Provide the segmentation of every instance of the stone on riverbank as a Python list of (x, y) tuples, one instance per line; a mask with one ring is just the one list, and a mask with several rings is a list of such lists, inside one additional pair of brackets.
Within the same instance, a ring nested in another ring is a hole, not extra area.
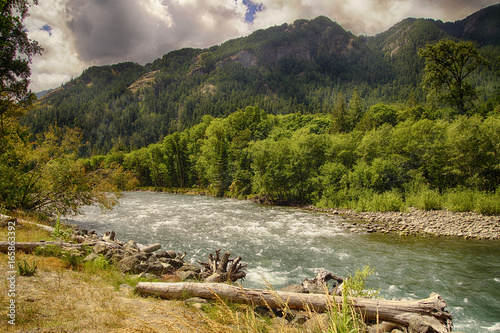
[(479, 214), (472, 212), (452, 212), (447, 210), (423, 211), (411, 208), (409, 212), (356, 212), (351, 210), (331, 209), (310, 208), (317, 211), (330, 212), (336, 215), (340, 215), (356, 222), (343, 221), (342, 226), (354, 232), (369, 232), (396, 233), (401, 235), (444, 236), (495, 240), (500, 239), (500, 216), (490, 216)]

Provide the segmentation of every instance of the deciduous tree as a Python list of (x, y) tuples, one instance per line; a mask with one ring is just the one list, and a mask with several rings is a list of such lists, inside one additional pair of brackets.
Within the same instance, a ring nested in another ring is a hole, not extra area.
[[(30, 103), (34, 99), (34, 95), (28, 90), (29, 78), (31, 73), (30, 64), (33, 56), (42, 52), (42, 47), (35, 41), (29, 40), (23, 21), (28, 15), (29, 0), (1, 0), (0, 3), (0, 105), (0, 129), (3, 133), (5, 117), (14, 116), (20, 116), (22, 109), (15, 105), (20, 103), (24, 106)], [(32, 1), (37, 4), (37, 0)]]
[(424, 86), (431, 91), (437, 92), (443, 101), (457, 108), (460, 114), (464, 114), (471, 102), (477, 98), (477, 93), (471, 84), (465, 80), (477, 68), (487, 63), (486, 59), (476, 50), (472, 42), (456, 42), (446, 39), (434, 45), (427, 45), (426, 48), (419, 50), (418, 54), (427, 61), (423, 81)]

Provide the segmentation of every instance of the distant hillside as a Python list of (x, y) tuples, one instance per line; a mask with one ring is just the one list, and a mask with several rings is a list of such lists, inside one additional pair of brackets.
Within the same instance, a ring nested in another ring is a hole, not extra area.
[(355, 36), (328, 18), (320, 17), (310, 20), (301, 20), (257, 31), (246, 37), (235, 39), (207, 49), (184, 49), (171, 52), (145, 66), (129, 63), (89, 68), (76, 78), (48, 94), (40, 100), (38, 109), (23, 120), (35, 133), (44, 131), (50, 123), (82, 128), (87, 142), (91, 142), (84, 154), (105, 153), (114, 148), (138, 148), (157, 141), (165, 135), (198, 123), (204, 115), (225, 116), (249, 105), (256, 105), (273, 114), (285, 114), (299, 111), (303, 113), (327, 113), (331, 111), (340, 91), (349, 99), (355, 89), (361, 94), (365, 108), (380, 102), (405, 102), (410, 96), (421, 102), (425, 97), (420, 85), (424, 62), (416, 55), (419, 48), (444, 38), (474, 41), (491, 63), (490, 67), (477, 73), (472, 79), (483, 93), (482, 99), (498, 98), (500, 94), (500, 69), (498, 63), (500, 52), (500, 4), (479, 11), (458, 22), (445, 22), (423, 19), (406, 19), (384, 32), (373, 37)]

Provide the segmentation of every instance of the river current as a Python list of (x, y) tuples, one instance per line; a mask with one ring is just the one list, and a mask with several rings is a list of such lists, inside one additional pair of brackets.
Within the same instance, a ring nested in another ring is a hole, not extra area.
[(98, 207), (85, 207), (85, 215), (74, 216), (68, 221), (79, 226), (102, 234), (107, 231), (114, 230), (119, 240), (126, 241), (132, 239), (143, 245), (162, 243), (162, 249), (188, 253), (185, 258), (193, 262), (206, 260), (207, 255), (219, 249), (232, 251), (231, 257), (241, 256), (248, 265), (247, 277), (243, 283), (243, 287), (262, 288), (268, 283), (278, 290), (288, 284), (299, 284), (305, 278), (313, 278), (318, 270), (326, 270), (345, 277), (369, 264), (376, 272), (368, 278), (367, 288), (380, 289), (380, 295), (386, 299), (397, 298), (412, 299), (427, 298), (433, 291), (443, 296), (453, 316), (454, 330), (472, 333), (487, 332), (500, 332), (500, 241), (493, 241), (372, 234), (355, 234), (341, 227), (342, 216), (308, 211), (296, 208), (259, 205), (246, 201), (208, 197), (157, 193), (134, 192), (127, 193), (120, 200), (120, 205), (108, 212), (102, 212)]

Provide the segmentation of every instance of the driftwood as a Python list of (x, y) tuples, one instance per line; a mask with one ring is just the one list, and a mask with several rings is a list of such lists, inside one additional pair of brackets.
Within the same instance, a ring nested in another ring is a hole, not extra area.
[[(143, 295), (154, 295), (167, 299), (182, 298), (186, 295), (208, 299), (222, 298), (230, 302), (251, 304), (255, 306), (264, 306), (274, 308), (286, 308), (319, 312), (330, 311), (335, 304), (342, 306), (342, 297), (317, 294), (307, 294), (242, 288), (226, 284), (208, 283), (166, 283), (140, 282), (136, 288), (137, 292)], [(388, 321), (408, 326), (413, 318), (420, 317), (438, 333), (446, 333), (451, 331), (451, 314), (445, 310), (446, 302), (438, 295), (433, 293), (429, 298), (420, 300), (400, 301), (362, 298), (348, 298), (349, 302), (358, 313), (362, 315), (365, 320), (382, 321)]]
[(307, 278), (303, 280), (301, 284), (307, 292), (311, 293), (315, 293), (324, 294), (328, 289), (328, 285), (327, 285), (329, 281), (333, 280), (337, 282), (333, 284), (333, 290), (330, 291), (330, 294), (340, 295), (342, 288), (340, 287), (344, 281), (343, 278), (326, 271), (319, 271), (314, 279), (311, 280)]
[(220, 254), (220, 248), (216, 253), (215, 258), (212, 253), (208, 257), (208, 263), (198, 261), (198, 263), (202, 265), (202, 270), (201, 274), (206, 282), (215, 283), (234, 282), (240, 279), (244, 279), (246, 275), (244, 271), (247, 265), (241, 263), (242, 258), (238, 257), (235, 259), (228, 259), (231, 253), (227, 250), (223, 255), (221, 259)]
[[(117, 245), (110, 243), (99, 241), (92, 242), (88, 242), (80, 244), (67, 243), (56, 241), (47, 241), (43, 242), (15, 242), (15, 251), (21, 251), (27, 253), (34, 252), (37, 247), (42, 247), (50, 245), (51, 246), (55, 246), (63, 248), (71, 248), (81, 250), (85, 246), (89, 246), (87, 245), (93, 246), (100, 243), (104, 244), (110, 247), (119, 247)], [(8, 242), (0, 242), (0, 252), (3, 253), (10, 252), (9, 247), (12, 247), (12, 243)]]
[(0, 220), (14, 220), (19, 223), (25, 223), (37, 226), (38, 227), (50, 232), (54, 232), (54, 228), (49, 226), (21, 219), (5, 215), (1, 214), (0, 215)]

